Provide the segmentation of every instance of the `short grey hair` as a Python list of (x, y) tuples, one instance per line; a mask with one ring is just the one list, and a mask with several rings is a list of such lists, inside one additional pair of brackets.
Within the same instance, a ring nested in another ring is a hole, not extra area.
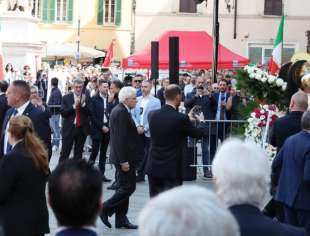
[(125, 100), (131, 97), (136, 95), (136, 89), (132, 87), (126, 86), (127, 87), (123, 87), (120, 91), (118, 95), (119, 99), (119, 102), (123, 103), (124, 101), (125, 103)]
[(36, 92), (37, 94), (39, 90), (37, 86), (33, 85), (30, 87), (30, 90), (35, 90)]
[(77, 77), (75, 79), (74, 77), (73, 84), (80, 84), (78, 85), (84, 84), (84, 80), (80, 79), (82, 78)]
[(139, 215), (139, 236), (178, 236), (182, 235), (191, 236), (205, 236), (206, 234), (209, 236), (239, 236), (239, 227), (233, 216), (219, 200), (214, 193), (209, 190), (196, 186), (181, 186), (165, 192), (150, 200)]
[(223, 143), (223, 144), (219, 149), (214, 159), (212, 168), (215, 179), (217, 193), (221, 200), (228, 206), (240, 204), (249, 204), (258, 207), (262, 206), (264, 198), (269, 191), (271, 168), (268, 158), (263, 150), (258, 145), (248, 141), (242, 141), (238, 139), (230, 139)]
[(310, 129), (310, 110), (306, 110), (303, 114), (301, 120), (301, 126), (303, 130), (305, 130), (309, 131)]

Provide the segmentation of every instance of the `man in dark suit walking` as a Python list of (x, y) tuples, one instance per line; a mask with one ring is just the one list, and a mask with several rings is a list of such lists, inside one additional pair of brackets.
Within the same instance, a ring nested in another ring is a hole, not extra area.
[[(301, 131), (301, 118), (304, 112), (308, 107), (308, 97), (303, 91), (297, 91), (292, 97), (290, 103), (290, 112), (286, 115), (276, 120), (274, 124), (272, 129), (271, 140), (271, 144), (275, 147), (277, 147), (277, 152), (280, 151), (286, 139), (291, 136)], [(283, 217), (282, 208), (280, 204), (276, 202), (272, 199), (267, 205), (264, 210), (264, 214), (268, 216), (273, 217), (277, 216), (278, 220), (282, 221)], [(280, 172), (282, 170), (278, 169), (272, 171), (272, 180), (271, 178), (272, 186), (271, 190), (273, 194), (274, 193), (277, 181), (274, 177), (280, 175), (276, 171)]]
[(310, 111), (308, 110), (302, 115), (301, 123), (302, 131), (288, 138), (285, 142), (280, 151), (274, 160), (272, 166), (273, 169), (281, 169), (279, 178), (279, 182), (275, 200), (284, 205), (284, 222), (296, 226), (305, 227), (310, 225), (310, 147)]
[(192, 125), (188, 116), (178, 112), (178, 106), (180, 105), (182, 98), (182, 92), (179, 86), (175, 85), (168, 85), (165, 91), (166, 105), (160, 109), (152, 112), (149, 116), (149, 126), (151, 138), (151, 144), (149, 160), (147, 165), (146, 172), (148, 176), (150, 196), (152, 197), (164, 191), (179, 185), (182, 185), (182, 146), (186, 144), (186, 138), (189, 136), (195, 138), (200, 138), (205, 135), (205, 132), (201, 129), (196, 128)]
[(128, 211), (129, 202), (129, 198), (136, 188), (136, 178), (137, 152), (137, 148), (138, 134), (136, 126), (130, 112), (136, 105), (137, 102), (136, 97), (136, 90), (131, 87), (125, 87), (120, 90), (119, 97), (120, 104), (117, 105), (112, 111), (110, 118), (110, 137), (111, 141), (110, 152), (110, 158), (115, 167), (118, 174), (118, 182), (119, 186), (116, 190), (115, 194), (109, 199), (103, 203), (102, 211), (100, 217), (103, 222), (107, 227), (111, 228), (111, 225), (107, 219), (115, 213), (115, 224), (116, 228), (122, 228), (135, 229), (138, 227), (130, 223), (126, 215)]
[(50, 158), (52, 153), (51, 146), (51, 130), (49, 124), (49, 114), (37, 108), (31, 104), (29, 100), (31, 94), (29, 85), (25, 81), (21, 80), (14, 80), (10, 85), (6, 93), (8, 101), (8, 105), (13, 107), (7, 111), (3, 124), (1, 133), (0, 142), (1, 147), (0, 150), (0, 158), (11, 151), (12, 147), (8, 142), (8, 135), (7, 131), (10, 118), (15, 116), (22, 115), (28, 116), (32, 121), (34, 125), (35, 130), (39, 137), (43, 142), (48, 150)]
[(297, 91), (292, 97), (290, 102), (290, 106), (289, 108), (290, 112), (286, 115), (276, 120), (273, 126), (271, 138), (271, 144), (275, 147), (277, 147), (278, 152), (279, 152), (287, 138), (301, 131), (301, 118), (305, 110), (306, 111), (308, 107), (308, 95), (301, 91)]
[(61, 108), (60, 112), (63, 118), (62, 129), (62, 147), (59, 162), (61, 162), (69, 158), (70, 152), (74, 143), (74, 158), (82, 158), (84, 144), (86, 140), (86, 138), (90, 131), (90, 125), (91, 105), (90, 98), (83, 93), (82, 94), (83, 89), (84, 81), (78, 78), (76, 78), (73, 83), (74, 91), (64, 96), (63, 96)]
[(109, 82), (104, 80), (99, 80), (99, 91), (96, 95), (91, 98), (92, 103), (93, 113), (91, 117), (91, 129), (92, 147), (92, 151), (89, 160), (90, 162), (95, 163), (100, 147), (99, 168), (101, 172), (102, 176), (102, 180), (105, 182), (109, 182), (112, 180), (105, 178), (105, 172), (106, 156), (109, 143), (109, 114), (107, 108), (108, 100)]
[(0, 130), (2, 129), (2, 125), (4, 120), (6, 111), (10, 108), (7, 103), (6, 92), (8, 88), (8, 84), (7, 82), (3, 80), (4, 81), (0, 81)]

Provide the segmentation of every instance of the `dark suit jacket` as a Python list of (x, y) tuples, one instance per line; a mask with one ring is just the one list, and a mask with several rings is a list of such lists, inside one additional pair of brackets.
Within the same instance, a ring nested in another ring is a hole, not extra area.
[(237, 205), (230, 207), (230, 210), (234, 216), (237, 221), (239, 225), (241, 236), (305, 236), (307, 235), (304, 229), (282, 224), (275, 221), (263, 215), (259, 210), (259, 209), (253, 206), (245, 204)]
[(89, 229), (85, 229), (81, 228), (79, 229), (67, 228), (69, 229), (65, 229), (58, 232), (55, 236), (97, 236), (97, 233)]
[(147, 163), (146, 173), (151, 176), (159, 178), (172, 179), (182, 179), (182, 149), (185, 144), (186, 146), (186, 138), (189, 136), (195, 138), (201, 138), (205, 133), (203, 130), (195, 128), (191, 123), (187, 115), (180, 113), (171, 106), (169, 105), (164, 105), (161, 109), (151, 112), (149, 116), (149, 125), (151, 137), (151, 144), (148, 165)]
[(0, 130), (2, 129), (2, 125), (4, 121), (6, 111), (10, 108), (7, 103), (7, 99), (5, 94), (1, 94), (3, 95), (0, 95)]
[[(214, 100), (215, 104), (215, 119), (216, 117), (217, 110), (218, 106), (218, 103), (220, 94), (218, 91), (217, 93), (213, 93), (212, 95), (215, 101)], [(230, 118), (230, 111), (226, 110), (225, 115), (226, 113), (226, 119), (229, 120)], [(228, 93), (226, 93), (226, 97), (225, 101), (227, 104), (227, 101), (230, 96), (230, 94)]]
[(36, 168), (33, 161), (26, 152), (23, 141), (15, 145), (11, 153), (5, 156), (0, 162), (0, 224), (4, 225), (5, 235), (11, 236), (28, 235), (39, 235), (49, 232), (48, 219), (48, 211), (46, 202), (45, 191), (47, 176), (41, 171)]
[[(29, 103), (24, 112), (23, 115), (27, 116), (31, 119), (34, 126), (36, 132), (39, 137), (44, 143), (48, 150), (49, 154), (50, 156), (52, 152), (51, 143), (51, 129), (49, 123), (49, 114), (48, 112), (44, 112), (38, 108), (36, 108), (33, 104)], [(7, 112), (4, 120), (0, 138), (1, 142), (0, 157), (4, 156), (3, 155), (4, 136), (6, 127), (9, 120), (14, 111), (13, 107), (7, 111)]]
[(292, 208), (306, 210), (310, 210), (310, 141), (310, 135), (307, 131), (302, 131), (290, 137), (286, 140), (282, 148), (274, 160), (272, 165), (273, 169), (281, 168), (277, 193), (275, 199), (280, 202)]
[(293, 135), (301, 131), (301, 118), (304, 112), (300, 112), (296, 111), (297, 112), (291, 112), (288, 114), (276, 120), (272, 128), (271, 141), (270, 143), (274, 146), (278, 148), (278, 152), (279, 152), (283, 145), (286, 139), (292, 135)]
[[(63, 138), (70, 137), (75, 127), (74, 120), (75, 122), (76, 112), (74, 108), (73, 109), (74, 101), (74, 96), (73, 92), (63, 96), (61, 108), (60, 112), (63, 118), (62, 127), (62, 136)], [(87, 104), (83, 107), (81, 107), (81, 126), (83, 130), (85, 135), (88, 135), (90, 132), (90, 117), (92, 109), (91, 108), (91, 103), (90, 99), (87, 95), (86, 97), (86, 101), (84, 102)]]
[(136, 126), (130, 114), (124, 104), (120, 103), (113, 109), (110, 118), (110, 158), (112, 162), (116, 165), (120, 165), (122, 163), (129, 162), (130, 165), (136, 166), (137, 162), (137, 154), (138, 149), (137, 145), (139, 136), (138, 135)]
[(161, 106), (165, 105), (164, 89), (164, 88), (163, 87), (161, 88), (157, 91), (157, 97), (160, 101), (161, 102)]
[[(108, 127), (109, 126), (108, 121), (109, 123), (109, 114), (107, 108), (107, 106), (108, 104), (104, 104), (104, 102), (102, 98), (101, 98), (99, 94), (97, 94), (91, 98), (92, 106), (91, 126), (91, 135), (92, 139), (101, 139), (103, 134), (102, 129), (102, 128), (104, 125)], [(108, 123), (104, 124), (104, 111), (105, 111), (107, 122)], [(108, 102), (108, 98), (106, 101)]]

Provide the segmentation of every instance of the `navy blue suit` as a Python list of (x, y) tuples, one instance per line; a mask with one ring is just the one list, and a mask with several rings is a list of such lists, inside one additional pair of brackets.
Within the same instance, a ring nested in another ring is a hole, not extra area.
[[(104, 134), (102, 130), (103, 126), (109, 127), (109, 115), (107, 107), (108, 103), (108, 96), (106, 99), (106, 105), (102, 97), (98, 94), (91, 98), (92, 106), (93, 111), (91, 117), (91, 128), (92, 148), (92, 152), (90, 156), (90, 161), (95, 162), (97, 156), (99, 151), (100, 146), (99, 168), (103, 176), (105, 172), (106, 155), (109, 142), (109, 132)], [(106, 121), (104, 123), (104, 113), (106, 117)]]
[(0, 130), (2, 129), (2, 125), (4, 120), (6, 111), (10, 108), (7, 103), (7, 99), (5, 94), (1, 94), (3, 95), (0, 95)]
[[(36, 108), (33, 104), (29, 103), (29, 104), (26, 108), (23, 113), (23, 115), (28, 116), (31, 120), (34, 126), (36, 132), (39, 137), (43, 142), (47, 148), (49, 153), (49, 157), (51, 157), (52, 152), (51, 147), (51, 129), (49, 123), (49, 114), (48, 112), (44, 112), (38, 108)], [(1, 140), (0, 145), (1, 145), (0, 152), (0, 158), (3, 156), (4, 138), (6, 127), (14, 111), (14, 108), (10, 108), (6, 113), (2, 128), (0, 140)]]
[(283, 204), (284, 204), (285, 217), (285, 222), (294, 225), (303, 227), (310, 223), (310, 146), (310, 135), (307, 131), (302, 131), (292, 136), (287, 139), (282, 148), (274, 160), (272, 165), (273, 169), (281, 169), (279, 180), (277, 193), (275, 199)]
[(247, 204), (240, 205), (234, 205), (229, 208), (232, 214), (233, 214), (239, 225), (241, 236), (306, 236), (307, 234), (303, 228), (294, 227), (289, 225), (279, 223), (275, 221), (270, 218), (263, 215), (258, 208)]
[(97, 236), (97, 233), (89, 229), (79, 228), (81, 229), (73, 228), (75, 229), (71, 228), (67, 228), (69, 229), (65, 229), (58, 232), (55, 236)]

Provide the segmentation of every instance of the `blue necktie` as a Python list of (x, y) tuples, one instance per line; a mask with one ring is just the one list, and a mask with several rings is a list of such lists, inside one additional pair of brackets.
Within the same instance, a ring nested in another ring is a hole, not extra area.
[[(7, 140), (7, 147), (6, 151), (7, 149), (6, 154), (7, 154), (11, 152), (12, 148), (12, 146), (9, 142), (9, 140)], [(11, 118), (16, 116), (18, 114), (18, 110), (16, 109), (15, 108), (10, 118), (11, 120)]]

